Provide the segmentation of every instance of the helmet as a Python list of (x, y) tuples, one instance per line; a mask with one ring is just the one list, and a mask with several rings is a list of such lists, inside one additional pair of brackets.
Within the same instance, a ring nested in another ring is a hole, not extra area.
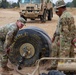
[(20, 22), (24, 23), (25, 26), (26, 20), (24, 18), (20, 17), (17, 21), (22, 21)]
[(59, 8), (67, 5), (65, 4), (64, 0), (58, 0), (55, 5), (55, 8)]

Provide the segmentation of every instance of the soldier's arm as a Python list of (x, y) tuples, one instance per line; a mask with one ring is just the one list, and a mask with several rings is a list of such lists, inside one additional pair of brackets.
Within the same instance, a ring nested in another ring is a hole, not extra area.
[[(70, 17), (62, 18), (60, 24), (61, 29), (61, 33), (64, 34), (62, 35), (67, 37), (67, 38), (71, 39), (71, 42), (74, 47), (76, 47), (76, 39), (75, 38), (76, 34), (76, 30), (74, 22), (74, 18), (72, 16)], [(69, 37), (70, 37), (71, 38), (69, 38)]]
[(56, 36), (60, 36), (58, 25), (57, 26), (57, 27), (52, 39), (52, 42), (54, 42)]
[(54, 36), (53, 34), (52, 42), (54, 42), (55, 38), (56, 37), (60, 35), (60, 34), (55, 31)]
[(62, 17), (60, 21), (60, 25), (61, 31), (67, 34), (69, 32), (74, 32), (75, 27), (74, 23), (74, 19), (71, 15), (70, 17)]
[(69, 24), (67, 19), (68, 18), (64, 17), (60, 19), (60, 32), (66, 33), (66, 35), (69, 31), (69, 27), (68, 29)]
[(14, 36), (14, 31), (12, 30), (13, 31), (9, 31), (6, 36), (6, 38), (4, 44), (4, 50), (8, 49), (12, 43)]
[(75, 34), (73, 40), (71, 41), (72, 45), (76, 48), (76, 27), (74, 33)]

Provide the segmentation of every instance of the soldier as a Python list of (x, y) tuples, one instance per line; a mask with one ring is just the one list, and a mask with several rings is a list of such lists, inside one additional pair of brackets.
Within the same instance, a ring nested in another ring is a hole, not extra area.
[[(25, 19), (24, 19), (20, 17), (16, 22), (17, 23), (12, 23), (0, 28), (0, 51), (3, 50), (4, 50), (2, 57), (1, 63), (2, 71), (5, 71), (3, 72), (13, 70), (11, 68), (7, 67), (8, 60), (8, 56), (10, 49), (10, 47), (13, 41), (14, 41), (14, 37), (15, 37), (19, 29), (20, 29), (24, 26), (26, 22)], [(3, 47), (3, 48), (2, 49), (2, 47)]]
[[(64, 0), (59, 0), (56, 2), (55, 11), (56, 13), (59, 17), (59, 19), (56, 31), (55, 31), (52, 42), (53, 42), (52, 47), (52, 55), (51, 53), (52, 57), (74, 57), (74, 44), (73, 46), (72, 42), (75, 37), (76, 31), (74, 30), (76, 30), (74, 22), (74, 19), (72, 15), (68, 12), (67, 12), (66, 8), (66, 4), (65, 4)], [(58, 61), (54, 60), (56, 61), (53, 61), (51, 67), (56, 69), (57, 67)], [(64, 62), (62, 60), (60, 61), (59, 59), (59, 62)], [(50, 67), (49, 69), (51, 69)]]

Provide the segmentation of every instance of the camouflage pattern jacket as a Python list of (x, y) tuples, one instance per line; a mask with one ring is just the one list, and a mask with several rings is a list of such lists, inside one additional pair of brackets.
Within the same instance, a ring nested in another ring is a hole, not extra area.
[(5, 25), (5, 26), (0, 28), (0, 38), (1, 40), (5, 40), (4, 45), (4, 49), (7, 49), (12, 43), (14, 39), (14, 37), (17, 33), (19, 29), (18, 28), (16, 24), (14, 23), (10, 23), (12, 24)]
[(74, 23), (74, 19), (72, 15), (68, 12), (65, 10), (59, 19), (58, 25), (57, 26), (56, 33), (60, 35), (62, 37), (64, 37), (68, 39), (70, 37), (72, 40), (74, 38), (76, 34), (75, 35), (76, 31), (75, 24)]
[[(72, 15), (68, 12), (65, 10), (62, 14), (60, 18), (59, 17), (59, 21), (57, 27), (57, 31), (56, 32), (60, 35), (57, 37), (60, 37), (56, 40), (58, 41), (59, 39), (60, 43), (60, 49), (59, 54), (60, 52), (59, 56), (61, 57), (62, 56), (67, 56), (65, 57), (69, 56), (70, 52), (73, 52), (74, 46), (72, 45), (72, 41), (75, 37), (76, 33), (76, 27), (75, 29), (74, 19)], [(71, 57), (73, 55), (72, 53)]]
[(71, 38), (75, 37), (75, 30), (76, 30), (74, 22), (74, 17), (69, 13), (70, 12), (64, 11), (60, 18), (59, 27), (60, 25), (60, 35), (64, 35), (63, 36), (65, 35), (65, 37), (73, 37)]

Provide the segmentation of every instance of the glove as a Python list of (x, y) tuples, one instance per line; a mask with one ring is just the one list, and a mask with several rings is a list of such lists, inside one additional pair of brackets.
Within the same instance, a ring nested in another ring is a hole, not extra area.
[(10, 50), (10, 48), (7, 48), (6, 51), (7, 54), (9, 54)]
[(56, 37), (52, 38), (52, 44), (54, 42), (55, 38)]
[(74, 38), (73, 41), (74, 42), (76, 43), (76, 38)]
[(76, 38), (74, 38), (71, 43), (72, 43), (72, 44), (76, 49)]
[(57, 45), (60, 46), (60, 41), (59, 42), (58, 40)]
[(76, 38), (74, 38), (72, 42), (72, 43), (76, 49)]
[(54, 41), (56, 36), (54, 35), (52, 39), (52, 44)]

